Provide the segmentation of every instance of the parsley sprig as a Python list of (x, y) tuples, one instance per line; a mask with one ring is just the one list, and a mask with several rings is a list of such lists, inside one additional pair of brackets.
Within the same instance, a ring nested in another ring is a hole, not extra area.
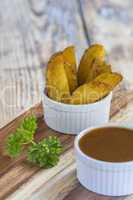
[(34, 140), (34, 135), (36, 131), (37, 127), (37, 121), (35, 116), (33, 115), (29, 117), (27, 117), (22, 121), (21, 126), (16, 129), (15, 133), (10, 134), (7, 139), (6, 142), (6, 151), (9, 156), (14, 158), (18, 157), (21, 153), (25, 145), (29, 144), (27, 154), (27, 158), (29, 162), (39, 165), (41, 167), (51, 167), (55, 166), (58, 162), (59, 161), (59, 157), (62, 151), (62, 147), (60, 141), (57, 137), (53, 136), (50, 136), (37, 143)]
[(29, 117), (26, 117), (22, 122), (20, 126), (20, 127), (17, 128), (15, 133), (13, 133), (7, 138), (6, 145), (6, 150), (8, 154), (12, 157), (14, 157), (14, 158), (19, 156), (22, 151), (22, 150), (24, 146), (24, 144), (28, 144), (29, 143), (33, 140), (34, 136), (34, 134), (37, 128), (37, 124), (36, 119), (34, 115), (33, 115)]
[(58, 163), (60, 154), (61, 154), (62, 150), (62, 148), (60, 142), (58, 138), (54, 136), (50, 136), (49, 138), (44, 139), (40, 142), (38, 143), (34, 143), (29, 147), (28, 152), (28, 160), (33, 163), (37, 163), (40, 167), (44, 167), (45, 166), (50, 167), (54, 166)]

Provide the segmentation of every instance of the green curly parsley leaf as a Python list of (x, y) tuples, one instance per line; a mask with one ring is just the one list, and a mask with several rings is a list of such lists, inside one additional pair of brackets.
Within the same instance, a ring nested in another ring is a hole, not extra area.
[(8, 138), (6, 142), (6, 150), (8, 154), (12, 157), (16, 157), (19, 156), (20, 152), (21, 154), (22, 148), (22, 147), (20, 143), (21, 137), (19, 134), (15, 133), (13, 134), (11, 134)]
[(49, 137), (44, 139), (38, 143), (34, 143), (29, 147), (28, 152), (28, 161), (33, 162), (31, 163), (37, 164), (41, 167), (51, 167), (55, 166), (58, 162), (59, 161), (59, 157), (62, 151), (62, 147), (60, 141), (57, 137), (53, 136), (51, 136)]
[(11, 157), (15, 157), (19, 156), (23, 148), (23, 145), (26, 144), (30, 143), (33, 139), (34, 138), (34, 134), (37, 128), (37, 122), (35, 116), (29, 116), (31, 117), (26, 117), (23, 121), (19, 128), (17, 128), (16, 132), (11, 134), (11, 135), (8, 136), (6, 143), (6, 150), (9, 156), (10, 155)]
[(20, 128), (24, 129), (28, 131), (32, 134), (34, 134), (37, 128), (37, 120), (35, 116), (33, 114), (32, 116), (26, 117), (23, 121), (20, 127)]

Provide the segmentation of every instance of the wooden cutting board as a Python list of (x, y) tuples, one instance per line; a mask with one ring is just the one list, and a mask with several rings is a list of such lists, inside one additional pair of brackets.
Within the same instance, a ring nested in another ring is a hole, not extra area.
[[(40, 103), (23, 114), (14, 120), (6, 126), (0, 130), (0, 200), (6, 199), (15, 200), (53, 200), (63, 200), (61, 199), (72, 200), (107, 200), (118, 199), (113, 197), (104, 197), (88, 191), (83, 188), (78, 182), (76, 178), (76, 169), (75, 160), (73, 152), (73, 144), (75, 136), (63, 134), (61, 134), (50, 129), (45, 123), (43, 119), (43, 114), (42, 107), (41, 103)], [(36, 140), (39, 140), (47, 136), (51, 135), (55, 135), (59, 137), (64, 148), (64, 152), (61, 156), (59, 164), (53, 168), (49, 169), (41, 169), (35, 166), (30, 165), (26, 160), (25, 152), (18, 160), (13, 160), (4, 155), (3, 147), (4, 149), (4, 142), (7, 136), (15, 130), (19, 125), (24, 117), (30, 114), (32, 112), (34, 112), (38, 119), (38, 128), (36, 134)], [(129, 114), (133, 105), (133, 92), (126, 89), (122, 84), (114, 93), (111, 108), (111, 114), (110, 116), (112, 121), (126, 121), (131, 120), (132, 116)], [(121, 197), (120, 200), (126, 199), (126, 197)]]

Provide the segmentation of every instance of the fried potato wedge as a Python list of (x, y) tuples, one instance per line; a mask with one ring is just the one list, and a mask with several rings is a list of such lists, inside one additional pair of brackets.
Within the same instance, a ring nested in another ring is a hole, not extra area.
[(47, 93), (50, 98), (54, 100), (59, 101), (61, 102), (63, 98), (68, 98), (66, 97), (70, 95), (70, 93), (68, 81), (65, 70), (64, 66), (64, 62), (62, 53), (61, 52), (54, 54), (51, 58), (49, 62), (47, 67), (46, 80), (46, 87)]
[(94, 61), (94, 60), (98, 59), (102, 61), (104, 60), (105, 54), (105, 50), (103, 46), (99, 44), (94, 44), (96, 45), (92, 45), (87, 49), (86, 49), (82, 57), (79, 65), (78, 74), (78, 84), (81, 85), (85, 83), (86, 82), (90, 72), (93, 65), (92, 65)]
[(81, 86), (74, 91), (72, 96), (71, 99), (70, 103), (73, 104), (84, 104), (93, 103), (101, 99), (110, 93), (117, 84), (122, 80), (122, 76), (120, 74), (116, 73), (104, 73), (100, 75), (99, 76), (89, 83), (86, 83)]
[(106, 62), (99, 59), (95, 59), (92, 65), (92, 68), (91, 68), (87, 78), (86, 83), (87, 83), (93, 80), (99, 75), (103, 73), (108, 73), (112, 72), (111, 67), (111, 65), (106, 63)]
[(77, 70), (76, 61), (75, 50), (74, 46), (70, 46), (66, 48), (65, 48), (63, 52), (62, 51), (64, 61), (64, 65), (66, 72), (66, 73), (68, 80), (70, 91), (71, 93), (76, 89), (78, 85), (77, 80)]

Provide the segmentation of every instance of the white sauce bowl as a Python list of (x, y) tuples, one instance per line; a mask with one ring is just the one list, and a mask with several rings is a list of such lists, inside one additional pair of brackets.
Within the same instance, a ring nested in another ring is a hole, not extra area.
[(133, 161), (125, 162), (109, 162), (97, 160), (88, 156), (81, 151), (79, 145), (79, 141), (83, 135), (87, 134), (87, 133), (95, 128), (107, 127), (108, 126), (129, 128), (133, 129), (133, 126), (129, 125), (105, 125), (103, 126), (99, 126), (91, 128), (89, 128), (83, 131), (76, 137), (75, 142), (76, 164), (77, 162), (77, 177), (81, 184), (86, 188), (91, 191), (104, 195), (117, 196), (128, 195), (133, 193)]

